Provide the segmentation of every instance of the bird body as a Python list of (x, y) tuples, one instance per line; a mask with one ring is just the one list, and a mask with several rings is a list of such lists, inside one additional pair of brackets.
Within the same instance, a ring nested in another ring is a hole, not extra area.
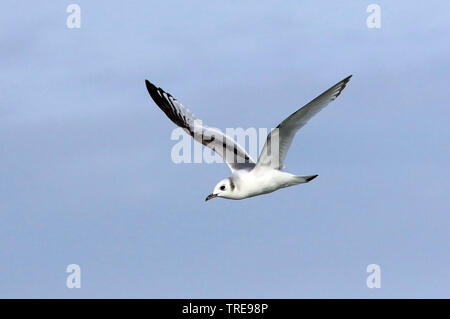
[(279, 170), (266, 167), (249, 170), (237, 170), (230, 178), (236, 187), (232, 192), (224, 194), (222, 197), (229, 199), (243, 199), (273, 192), (279, 189), (303, 183), (306, 183), (316, 177), (316, 175), (305, 177), (293, 175), (293, 174)]
[(283, 121), (273, 130), (269, 134), (257, 162), (252, 159), (235, 141), (218, 130), (202, 124), (185, 107), (169, 94), (146, 80), (147, 90), (156, 104), (175, 124), (182, 128), (196, 140), (220, 155), (228, 165), (232, 173), (230, 177), (222, 180), (216, 185), (212, 193), (207, 197), (206, 201), (216, 197), (238, 200), (264, 194), (270, 193), (278, 189), (309, 182), (319, 175), (298, 176), (282, 171), (284, 159), (297, 131), (310, 119), (338, 96), (342, 91), (350, 79), (350, 75), (327, 90), (310, 102), (292, 114)]

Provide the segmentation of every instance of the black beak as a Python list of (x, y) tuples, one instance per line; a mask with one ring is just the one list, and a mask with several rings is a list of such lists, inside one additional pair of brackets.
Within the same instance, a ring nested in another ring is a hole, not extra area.
[(206, 201), (207, 201), (216, 197), (217, 197), (217, 194), (211, 194), (207, 196), (205, 200)]

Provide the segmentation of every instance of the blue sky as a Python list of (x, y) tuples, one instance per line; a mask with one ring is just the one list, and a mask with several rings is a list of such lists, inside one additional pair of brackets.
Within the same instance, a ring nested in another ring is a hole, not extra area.
[[(66, 28), (68, 1), (40, 1), (33, 3), (4, 1), (0, 15), (0, 67), (0, 297), (65, 298), (135, 297), (144, 298), (332, 298), (450, 297), (449, 112), (450, 47), (445, 37), (450, 27), (449, 2), (366, 1), (226, 1), (77, 1), (81, 8), (81, 29)], [(206, 123), (222, 129), (229, 127), (273, 127), (292, 112), (350, 73), (354, 76), (342, 95), (298, 133), (285, 162), (288, 171), (301, 175), (320, 174), (313, 182), (242, 201), (213, 200), (205, 203), (204, 198), (219, 180), (230, 175), (226, 164), (174, 164), (170, 157), (173, 125), (148, 97), (143, 80), (148, 79), (171, 93)], [(66, 289), (66, 266), (73, 263), (82, 267), (81, 289)], [(366, 28), (366, 7), (372, 2), (381, 6), (381, 29)], [(381, 289), (366, 288), (366, 266), (373, 263), (381, 265)]]

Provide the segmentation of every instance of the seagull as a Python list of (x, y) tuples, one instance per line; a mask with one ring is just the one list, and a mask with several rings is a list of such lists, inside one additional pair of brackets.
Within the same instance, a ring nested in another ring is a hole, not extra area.
[(327, 90), (289, 116), (268, 134), (265, 144), (257, 161), (253, 160), (240, 145), (217, 129), (206, 126), (170, 94), (159, 88), (147, 80), (145, 80), (147, 90), (155, 103), (167, 116), (172, 122), (180, 127), (198, 142), (211, 149), (223, 158), (231, 170), (232, 175), (220, 181), (214, 188), (212, 193), (206, 197), (205, 201), (218, 197), (228, 199), (238, 200), (273, 192), (279, 189), (309, 182), (319, 175), (297, 176), (282, 170), (285, 157), (297, 131), (307, 123), (316, 114), (339, 96), (352, 76), (350, 75)]

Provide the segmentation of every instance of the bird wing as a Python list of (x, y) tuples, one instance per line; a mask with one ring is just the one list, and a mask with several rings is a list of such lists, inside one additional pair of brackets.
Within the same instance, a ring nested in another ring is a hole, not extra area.
[(183, 129), (198, 142), (211, 149), (223, 158), (232, 172), (239, 169), (250, 169), (254, 167), (255, 163), (240, 145), (235, 142), (234, 140), (223, 133), (218, 129), (209, 127), (205, 125), (198, 119), (186, 108), (171, 95), (160, 88), (158, 88), (146, 79), (146, 86), (150, 95), (159, 108), (166, 114), (171, 121)]
[(315, 115), (324, 108), (340, 94), (350, 80), (351, 75), (338, 83), (292, 114), (278, 125), (275, 129), (270, 132), (267, 138), (264, 146), (257, 163), (255, 167), (260, 167), (264, 166), (276, 169), (281, 169), (285, 158), (296, 133), (303, 126)]

